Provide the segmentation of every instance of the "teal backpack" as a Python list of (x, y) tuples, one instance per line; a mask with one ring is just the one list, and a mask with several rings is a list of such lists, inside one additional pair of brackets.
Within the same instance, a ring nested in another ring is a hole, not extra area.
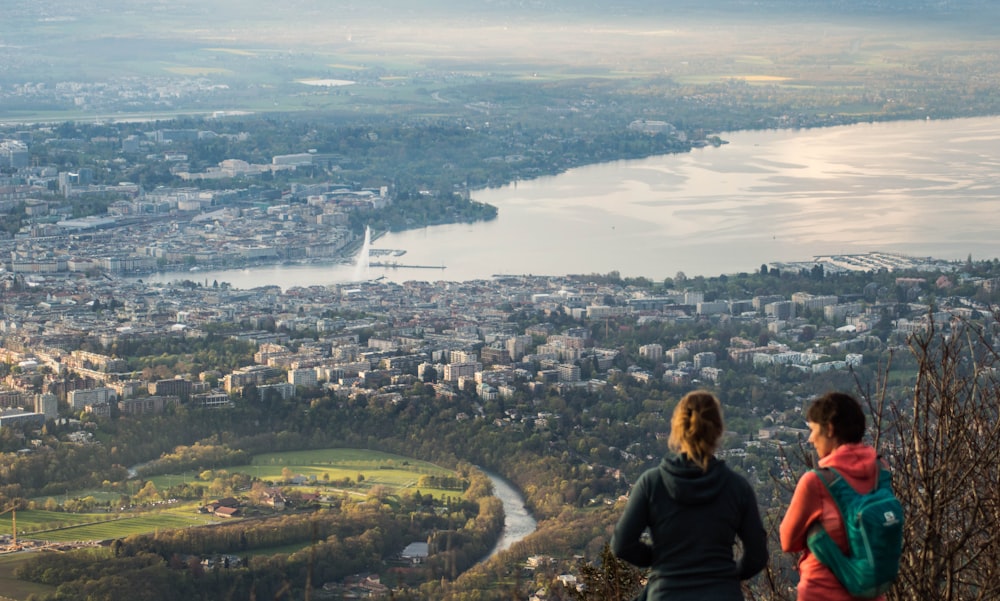
[(833, 467), (813, 470), (828, 489), (842, 516), (851, 555), (846, 556), (818, 522), (811, 528), (807, 540), (807, 546), (817, 559), (830, 569), (850, 594), (857, 597), (873, 598), (887, 592), (898, 575), (903, 535), (903, 509), (891, 488), (891, 476), (888, 470), (880, 469), (878, 484), (870, 493), (862, 495), (855, 491)]

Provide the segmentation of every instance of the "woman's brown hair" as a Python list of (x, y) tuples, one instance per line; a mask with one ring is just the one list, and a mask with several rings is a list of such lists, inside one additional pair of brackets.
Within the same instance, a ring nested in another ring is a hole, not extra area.
[(866, 417), (859, 402), (851, 395), (838, 392), (829, 392), (817, 398), (811, 403), (806, 412), (807, 421), (818, 424), (824, 427), (832, 424), (834, 437), (843, 443), (858, 443), (862, 441), (866, 427)]
[(671, 421), (671, 430), (668, 445), (673, 451), (684, 453), (704, 470), (707, 470), (709, 462), (717, 447), (717, 443), (723, 432), (724, 428), (720, 401), (708, 391), (699, 390), (688, 393), (680, 401), (674, 411)]

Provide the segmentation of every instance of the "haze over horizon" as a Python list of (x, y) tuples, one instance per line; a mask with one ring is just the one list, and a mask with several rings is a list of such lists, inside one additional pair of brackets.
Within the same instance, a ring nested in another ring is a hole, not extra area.
[(200, 77), (234, 86), (259, 86), (261, 94), (302, 77), (367, 76), (397, 78), (432, 69), (474, 77), (501, 76), (555, 81), (585, 77), (740, 77), (747, 74), (794, 79), (808, 75), (793, 66), (817, 61), (853, 63), (850, 55), (869, 54), (886, 61), (901, 51), (922, 51), (915, 40), (928, 42), (927, 54), (947, 52), (942, 43), (967, 43), (995, 34), (1000, 5), (984, 0), (844, 0), (834, 3), (818, 0), (718, 0), (714, 2), (626, 0), (610, 3), (559, 0), (474, 2), (457, 5), (443, 0), (343, 2), (334, 7), (317, 0), (292, 0), (277, 6), (267, 1), (123, 0), (80, 2), (45, 0), (8, 6), (0, 26), (0, 87), (26, 82), (95, 81), (132, 77)]

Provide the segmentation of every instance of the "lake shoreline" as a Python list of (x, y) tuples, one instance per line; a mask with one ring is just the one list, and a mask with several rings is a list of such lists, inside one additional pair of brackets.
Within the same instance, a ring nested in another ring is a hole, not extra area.
[[(444, 270), (371, 269), (372, 278), (400, 282), (411, 280), (461, 282), (521, 275), (609, 274), (660, 280), (682, 272), (705, 277), (755, 271), (763, 264), (804, 262), (821, 255), (851, 255), (879, 251), (951, 261), (1000, 256), (1000, 245), (993, 240), (1000, 218), (992, 209), (1000, 192), (1000, 167), (991, 158), (1000, 139), (1000, 117), (938, 121), (902, 121), (811, 129), (732, 132), (727, 145), (642, 159), (603, 163), (475, 192), (475, 200), (498, 206), (498, 218), (487, 222), (439, 225), (383, 234), (377, 246), (406, 250), (406, 264), (444, 266)], [(296, 265), (211, 272), (211, 277), (245, 289), (280, 281), (288, 287), (351, 283), (350, 267)], [(192, 278), (191, 274), (168, 272), (146, 276), (143, 281), (167, 282)]]

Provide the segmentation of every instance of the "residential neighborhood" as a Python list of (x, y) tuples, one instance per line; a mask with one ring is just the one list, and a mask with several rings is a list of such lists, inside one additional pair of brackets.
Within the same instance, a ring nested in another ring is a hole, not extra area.
[[(640, 382), (718, 382), (727, 371), (762, 370), (778, 364), (813, 374), (861, 367), (867, 354), (885, 351), (887, 342), (871, 332), (892, 309), (890, 331), (902, 336), (978, 311), (974, 299), (943, 299), (932, 314), (917, 296), (931, 285), (924, 278), (896, 278), (895, 286), (913, 297), (910, 304), (887, 300), (886, 287), (867, 285), (850, 295), (778, 294), (706, 301), (703, 292), (675, 288), (652, 294), (648, 288), (617, 283), (592, 283), (569, 277), (508, 277), (466, 282), (352, 282), (283, 290), (278, 285), (249, 290), (185, 281), (157, 285), (111, 277), (68, 273), (26, 274), (4, 272), (1, 362), (7, 366), (0, 397), (2, 426), (91, 413), (95, 418), (161, 413), (175, 403), (223, 410), (251, 387), (254, 395), (293, 399), (300, 390), (327, 389), (342, 397), (374, 392), (387, 398), (399, 396), (416, 382), (428, 383), (441, 398), (471, 393), (483, 402), (549, 390), (596, 390), (608, 385), (609, 378), (627, 377)], [(130, 341), (161, 338), (200, 339), (220, 330), (255, 349), (245, 365), (225, 373), (215, 366), (193, 374), (128, 370), (126, 361), (112, 350)], [(605, 347), (598, 341), (612, 321), (616, 327), (678, 327), (707, 322), (765, 334), (766, 342), (737, 335), (680, 340), (675, 346), (656, 342), (629, 347)], [(998, 282), (982, 278), (971, 283), (979, 289), (993, 290)], [(518, 315), (530, 315), (535, 323), (518, 323)], [(546, 415), (516, 417), (544, 422)]]

